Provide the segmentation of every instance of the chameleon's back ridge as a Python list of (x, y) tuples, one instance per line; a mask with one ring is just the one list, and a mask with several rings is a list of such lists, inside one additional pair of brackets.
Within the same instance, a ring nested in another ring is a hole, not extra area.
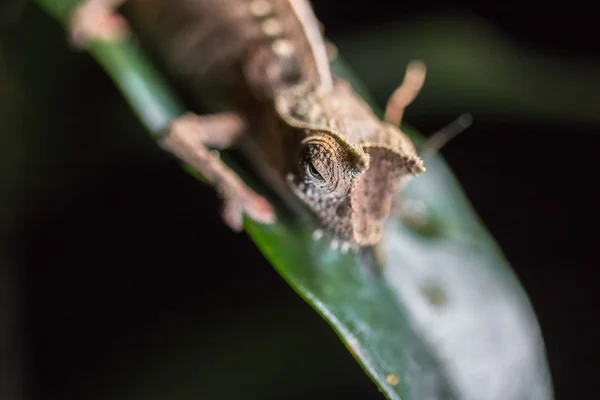
[[(292, 85), (302, 81), (319, 82), (324, 79), (326, 85), (331, 85), (331, 74), (316, 19), (311, 18), (312, 10), (306, 1), (272, 0), (129, 0), (124, 10), (136, 28), (136, 33), (154, 46), (174, 74), (204, 87), (210, 84), (235, 96), (239, 96), (239, 85), (245, 83), (251, 85), (258, 95), (271, 92), (279, 87)], [(314, 45), (319, 49), (320, 54), (316, 62), (312, 55)], [(299, 20), (296, 13), (296, 8), (303, 12), (306, 22)], [(307, 38), (316, 36), (313, 45)]]

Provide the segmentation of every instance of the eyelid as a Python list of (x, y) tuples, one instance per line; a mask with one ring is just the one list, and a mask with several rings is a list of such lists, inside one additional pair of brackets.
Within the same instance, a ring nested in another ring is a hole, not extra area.
[[(312, 162), (308, 162), (306, 166), (308, 173), (315, 178), (322, 181), (326, 181), (325, 180), (324, 176), (323, 176)], [(311, 170), (314, 169), (316, 173), (316, 174)]]

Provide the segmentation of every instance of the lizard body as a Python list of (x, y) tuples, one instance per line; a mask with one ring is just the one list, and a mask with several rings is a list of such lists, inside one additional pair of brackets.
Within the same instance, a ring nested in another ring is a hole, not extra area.
[[(299, 202), (312, 211), (319, 223), (341, 241), (354, 246), (370, 246), (380, 242), (382, 225), (389, 213), (393, 194), (410, 178), (425, 170), (409, 138), (397, 128), (404, 109), (416, 96), (424, 80), (424, 69), (421, 64), (413, 64), (407, 71), (404, 83), (392, 96), (386, 110), (386, 122), (379, 120), (368, 105), (355, 93), (347, 82), (336, 77), (330, 67), (325, 42), (309, 2), (305, 0), (129, 0), (123, 10), (136, 34), (152, 45), (174, 75), (184, 81), (199, 104), (210, 104), (218, 112), (208, 116), (187, 115), (175, 120), (162, 142), (163, 147), (198, 169), (216, 186), (225, 202), (224, 219), (235, 229), (241, 229), (241, 215), (244, 211), (259, 222), (271, 222), (274, 217), (268, 203), (249, 189), (219, 160), (206, 150), (207, 146), (222, 148), (237, 145), (265, 179), (283, 196)], [(73, 16), (72, 34), (77, 44), (98, 35), (101, 16), (116, 16), (110, 12), (125, 0), (85, 0)]]

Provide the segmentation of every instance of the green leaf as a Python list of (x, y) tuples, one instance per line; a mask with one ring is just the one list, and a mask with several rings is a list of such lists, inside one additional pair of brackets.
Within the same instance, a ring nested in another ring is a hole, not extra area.
[[(417, 225), (391, 220), (386, 228), (385, 251), (387, 262), (382, 272), (373, 269), (368, 257), (345, 255), (329, 249), (327, 241), (312, 240), (313, 225), (310, 221), (295, 219), (280, 213), (277, 224), (265, 226), (246, 220), (245, 225), (248, 234), (289, 285), (329, 323), (366, 372), (389, 399), (551, 399), (552, 391), (539, 328), (526, 296), (494, 241), (475, 215), (454, 177), (442, 159), (437, 156), (426, 160), (427, 172), (413, 182), (405, 192), (408, 197), (425, 205), (425, 229), (416, 229)], [(168, 121), (183, 112), (183, 106), (133, 42), (126, 41), (118, 44), (97, 43), (90, 47), (90, 53), (106, 71), (150, 132), (158, 133)], [(41, 7), (64, 23), (69, 10), (67, 5), (50, 0), (37, 0)], [(345, 76), (368, 99), (366, 91), (340, 60), (335, 66), (339, 74)], [(416, 141), (421, 136), (406, 128)], [(248, 172), (236, 169), (244, 178)]]

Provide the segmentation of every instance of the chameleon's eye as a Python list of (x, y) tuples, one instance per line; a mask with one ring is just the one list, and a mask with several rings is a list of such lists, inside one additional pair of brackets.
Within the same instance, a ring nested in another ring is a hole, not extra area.
[(320, 180), (324, 180), (323, 176), (320, 173), (313, 163), (309, 162), (308, 165), (308, 173), (315, 179)]
[(315, 188), (320, 190), (333, 189), (335, 178), (335, 154), (329, 145), (320, 141), (315, 140), (306, 144), (300, 154), (300, 160), (299, 164), (300, 172), (305, 182)]
[(328, 178), (330, 175), (326, 165), (318, 160), (308, 161), (305, 165), (305, 172), (310, 181), (319, 186), (326, 186), (328, 183)]

